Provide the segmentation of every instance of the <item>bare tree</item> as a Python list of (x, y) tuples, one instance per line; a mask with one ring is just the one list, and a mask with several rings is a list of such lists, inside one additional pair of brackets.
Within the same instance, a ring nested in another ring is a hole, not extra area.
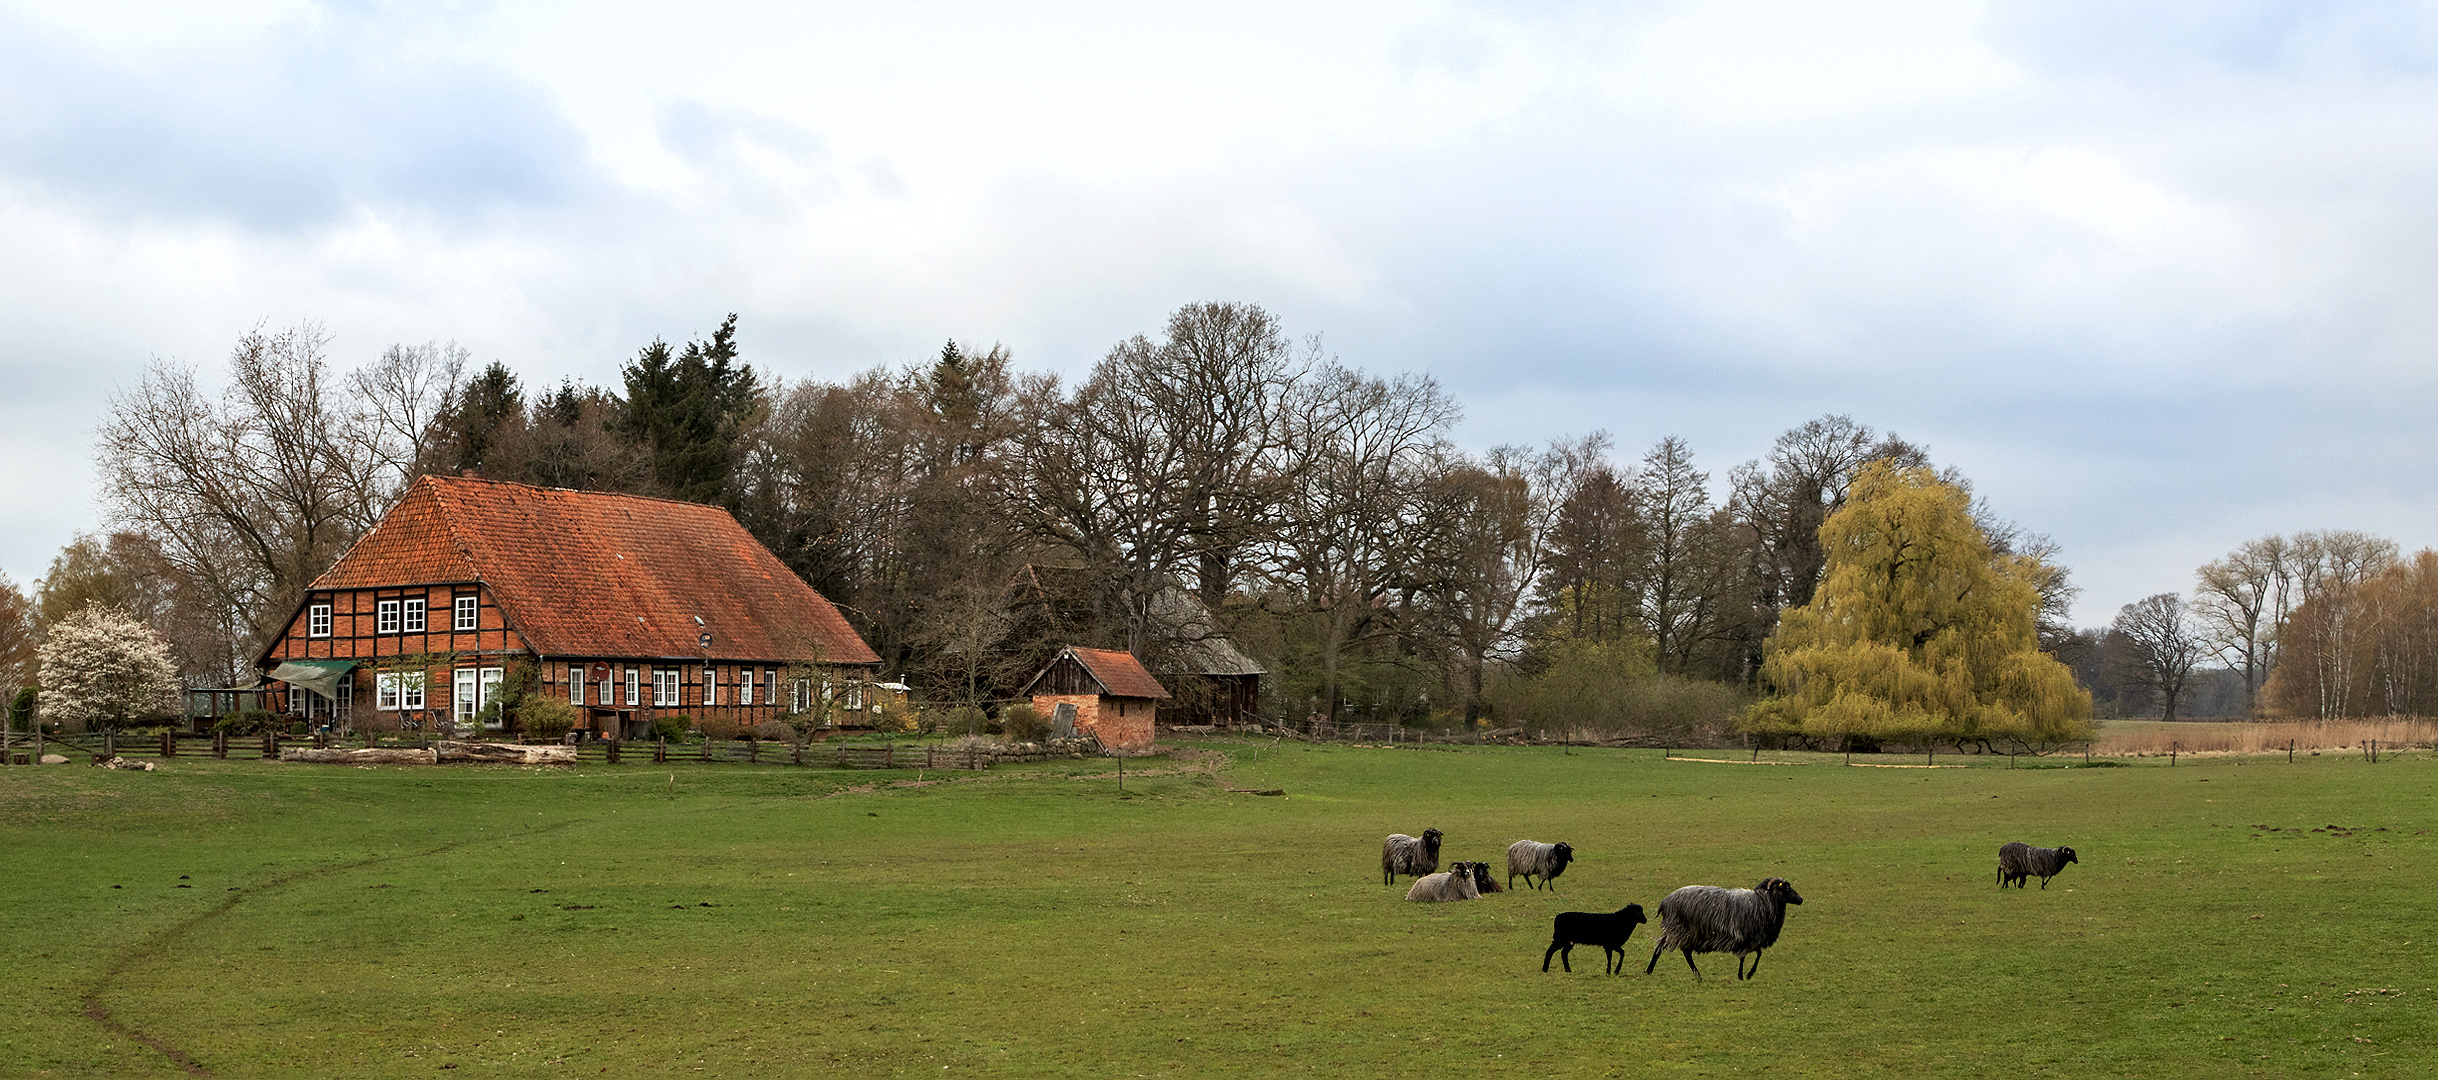
[(2299, 627), (2290, 611), (2279, 633), (2279, 662), (2310, 664), (2317, 694), (2316, 715), (2324, 719), (2354, 715), (2358, 673), (2355, 669), (2363, 634), (2371, 629), (2363, 623), (2358, 586), (2396, 564), (2397, 546), (2391, 541), (2355, 530), (2298, 533), (2292, 540), (2288, 561), (2295, 584), (2296, 608), (2312, 607), (2315, 617)]
[(20, 689), (33, 685), (37, 667), (38, 628), (32, 602), (5, 573), (0, 573), (0, 709), (6, 709)]
[(249, 645), (282, 624), (309, 581), (376, 520), (408, 479), (405, 455), (381, 433), (357, 427), (358, 420), (380, 410), (343, 399), (328, 371), (322, 328), (308, 323), (273, 335), (257, 329), (241, 338), (230, 359), (230, 386), (216, 401), (203, 394), (191, 367), (155, 361), (135, 388), (114, 393), (96, 445), (107, 519), (158, 544), (172, 571), (194, 585), (231, 623), (248, 627)]
[(1487, 669), (1496, 658), (1514, 655), (1521, 644), (1528, 599), (1536, 593), (1551, 552), (1558, 514), (1567, 493), (1578, 488), (1583, 471), (1597, 466), (1600, 457), (1592, 440), (1558, 443), (1539, 453), (1515, 446), (1496, 447), (1477, 461), (1457, 464), (1442, 477), (1428, 519), (1432, 567), (1429, 600), (1455, 656), (1453, 680), (1469, 721), (1479, 717), (1486, 705), (1482, 692)]
[(2132, 677), (2160, 698), (2164, 719), (2172, 721), (2194, 667), (2210, 652), (2210, 645), (2190, 619), (2181, 597), (2173, 592), (2154, 595), (2123, 607), (2111, 628), (2131, 645)]
[(1327, 364), (1296, 387), (1289, 398), (1276, 486), (1281, 525), (1268, 547), (1267, 575), (1286, 621), (1296, 627), (1312, 658), (1311, 690), (1332, 718), (1342, 705), (1349, 663), (1401, 629), (1399, 593), (1411, 587), (1424, 556), (1417, 520), (1430, 487), (1451, 455), (1442, 435), (1459, 411), (1427, 375), (1384, 380)]
[(2276, 634), (2287, 613), (2292, 582), (2288, 543), (2283, 536), (2272, 535), (2244, 543), (2227, 556), (2197, 570), (2195, 598), (2191, 608), (2215, 652), (2243, 677), (2246, 717), (2259, 717), (2259, 692), (2273, 665)]

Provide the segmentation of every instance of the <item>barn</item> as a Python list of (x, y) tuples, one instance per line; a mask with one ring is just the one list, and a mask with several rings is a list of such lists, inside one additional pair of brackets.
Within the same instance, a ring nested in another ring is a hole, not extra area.
[(1061, 703), (1074, 706), (1076, 730), (1093, 732), (1107, 748), (1127, 752), (1149, 751), (1153, 745), (1154, 724), (1159, 702), (1171, 696), (1130, 652), (1068, 647), (1061, 651), (1022, 691), (1044, 715), (1052, 714)]

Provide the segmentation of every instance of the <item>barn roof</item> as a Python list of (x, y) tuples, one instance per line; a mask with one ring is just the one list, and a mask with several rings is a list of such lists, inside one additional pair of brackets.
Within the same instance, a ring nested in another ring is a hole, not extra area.
[(426, 476), (416, 480), (395, 506), (328, 571), (311, 585), (316, 591), (476, 581), (485, 585), (514, 628), (542, 655), (663, 657), (702, 656), (698, 635), (712, 633), (714, 659), (811, 660), (836, 664), (877, 664), (878, 657), (825, 598), (801, 580), (720, 507), (627, 495), (547, 488), (467, 477)]
[[(1072, 656), (1101, 687), (1106, 696), (1165, 699), (1171, 696), (1131, 653), (1125, 651), (1090, 649), (1069, 646), (1062, 651), (1060, 658)], [(1059, 662), (1055, 659), (1031, 682), (1036, 683)], [(1028, 683), (1025, 692), (1029, 693), (1032, 686)]]

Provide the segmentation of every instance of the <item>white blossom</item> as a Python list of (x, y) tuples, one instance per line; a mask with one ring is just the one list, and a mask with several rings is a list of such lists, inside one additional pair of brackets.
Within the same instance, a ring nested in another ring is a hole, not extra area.
[(40, 709), (47, 720), (93, 729), (122, 726), (178, 710), (181, 687), (169, 647), (154, 630), (121, 610), (97, 605), (87, 607), (50, 626), (48, 640), (40, 647)]

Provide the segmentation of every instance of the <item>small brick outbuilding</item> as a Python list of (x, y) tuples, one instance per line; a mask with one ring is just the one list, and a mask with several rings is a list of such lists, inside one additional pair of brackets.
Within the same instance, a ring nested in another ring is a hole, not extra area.
[(1130, 652), (1069, 647), (1064, 650), (1023, 689), (1036, 709), (1049, 716), (1061, 704), (1075, 705), (1077, 731), (1092, 730), (1109, 749), (1134, 752), (1151, 750), (1157, 703), (1171, 696)]

